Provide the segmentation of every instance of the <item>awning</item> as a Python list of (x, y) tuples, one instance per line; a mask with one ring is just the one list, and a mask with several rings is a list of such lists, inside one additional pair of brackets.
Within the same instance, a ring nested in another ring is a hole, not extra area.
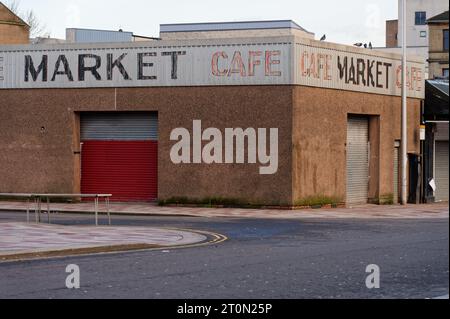
[(425, 121), (448, 121), (449, 117), (449, 80), (427, 80), (425, 87), (425, 100), (424, 117)]

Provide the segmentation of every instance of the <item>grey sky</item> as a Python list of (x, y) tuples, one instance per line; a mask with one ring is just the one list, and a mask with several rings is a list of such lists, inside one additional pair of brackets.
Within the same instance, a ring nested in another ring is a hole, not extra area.
[(254, 20), (285, 19), (292, 19), (306, 29), (315, 33), (318, 39), (326, 33), (328, 41), (341, 43), (352, 44), (356, 42), (371, 42), (376, 46), (384, 46), (385, 20), (397, 18), (397, 0), (374, 0), (370, 1), (354, 0), (228, 0), (215, 1), (207, 0), (165, 0), (161, 1), (147, 0), (70, 0), (66, 1), (46, 0), (20, 0), (20, 6), (22, 10), (32, 9), (46, 26), (52, 37), (65, 38), (65, 27), (76, 27), (117, 30), (121, 28), (139, 35), (152, 36), (158, 36), (160, 23), (176, 23)]

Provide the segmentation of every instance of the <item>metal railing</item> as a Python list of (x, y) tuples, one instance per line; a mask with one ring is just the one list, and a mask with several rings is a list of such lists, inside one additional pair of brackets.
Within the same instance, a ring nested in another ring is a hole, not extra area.
[(18, 193), (0, 193), (0, 197), (13, 198), (21, 198), (27, 200), (27, 207), (26, 211), (27, 215), (27, 222), (30, 223), (30, 200), (34, 200), (34, 206), (36, 224), (41, 222), (42, 204), (43, 198), (47, 205), (47, 220), (50, 224), (50, 216), (51, 212), (50, 207), (50, 199), (53, 198), (94, 198), (95, 225), (98, 226), (99, 205), (99, 201), (102, 197), (105, 201), (108, 219), (108, 224), (111, 225), (110, 206), (110, 199), (112, 196), (112, 194), (50, 194)]

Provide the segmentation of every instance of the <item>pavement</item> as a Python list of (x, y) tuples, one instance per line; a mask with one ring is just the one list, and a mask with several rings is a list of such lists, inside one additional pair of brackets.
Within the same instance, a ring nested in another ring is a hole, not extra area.
[[(292, 210), (260, 209), (219, 208), (183, 207), (161, 207), (151, 203), (137, 204), (130, 204), (112, 203), (110, 208), (112, 214), (126, 214), (148, 216), (184, 216), (214, 218), (215, 217), (228, 217), (274, 219), (337, 218), (366, 218), (370, 219), (377, 218), (393, 218), (391, 219), (418, 218), (448, 218), (449, 214), (448, 208), (449, 206), (448, 202), (441, 203), (418, 205), (408, 205), (404, 206), (398, 205), (364, 205), (347, 208), (314, 209)], [(75, 212), (94, 213), (94, 203), (80, 203), (70, 204), (52, 203), (50, 209), (54, 212)], [(34, 209), (33, 203), (28, 205), (26, 202), (12, 201), (0, 201), (0, 211), (25, 211), (27, 208)], [(99, 211), (105, 213), (107, 208), (104, 203), (100, 203)], [(46, 209), (45, 203), (42, 209)]]
[(0, 261), (69, 255), (142, 249), (184, 247), (203, 242), (209, 239), (203, 234), (184, 230), (147, 227), (128, 227), (124, 226), (116, 227), (73, 226), (8, 222), (0, 224)]

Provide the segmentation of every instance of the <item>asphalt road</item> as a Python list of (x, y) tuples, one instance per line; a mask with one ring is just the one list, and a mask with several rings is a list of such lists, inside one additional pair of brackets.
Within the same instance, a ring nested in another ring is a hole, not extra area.
[[(177, 227), (213, 231), (229, 236), (229, 240), (218, 245), (165, 251), (151, 251), (71, 257), (0, 264), (0, 298), (182, 298), (247, 298), (433, 298), (448, 294), (449, 288), (449, 219), (441, 219), (329, 220), (300, 220), (216, 219), (177, 217), (117, 217), (113, 219), (115, 225), (129, 225)], [(66, 274), (65, 269), (68, 264), (78, 264), (81, 274), (81, 289), (71, 291), (65, 287)], [(369, 263), (380, 266), (381, 276), (380, 288), (371, 290), (366, 287), (366, 267)], [(62, 215), (53, 220), (58, 223), (92, 224), (92, 216), (72, 215)], [(0, 222), (23, 220), (24, 214), (0, 212)]]

